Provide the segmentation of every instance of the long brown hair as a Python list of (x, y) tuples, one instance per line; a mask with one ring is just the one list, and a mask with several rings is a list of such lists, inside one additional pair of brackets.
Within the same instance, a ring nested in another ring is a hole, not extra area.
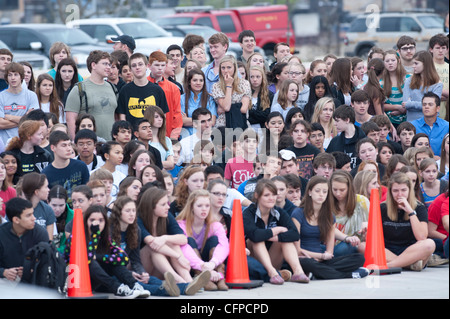
[(350, 78), (351, 64), (350, 59), (346, 58), (339, 58), (333, 63), (332, 68), (330, 72), (330, 77), (331, 83), (336, 83), (339, 90), (344, 94), (352, 92), (352, 84)]
[[(417, 206), (417, 200), (414, 193), (414, 189), (411, 181), (405, 173), (397, 172), (390, 177), (388, 184), (388, 191), (386, 200), (387, 210), (387, 214), (389, 218), (393, 221), (398, 221), (398, 204), (393, 198), (391, 191), (392, 187), (394, 183), (407, 185), (409, 190), (409, 194), (407, 200), (409, 204), (414, 211)], [(409, 221), (409, 217), (405, 214), (404, 219)]]
[[(328, 238), (330, 231), (334, 231), (333, 229), (334, 221), (333, 216), (330, 205), (330, 187), (328, 187), (328, 195), (327, 198), (321, 207), (317, 219), (317, 221), (320, 232), (320, 238), (324, 243)], [(321, 184), (325, 184), (328, 186), (328, 180), (324, 177), (315, 175), (311, 178), (308, 183), (306, 187), (305, 192), (302, 199), (299, 207), (303, 208), (304, 214), (307, 220), (311, 220), (314, 213), (313, 202), (309, 194), (309, 193), (316, 185)]]
[(159, 142), (167, 152), (168, 148), (168, 147), (166, 143), (166, 118), (165, 114), (160, 107), (152, 105), (151, 105), (147, 107), (147, 108), (144, 112), (144, 118), (149, 121), (151, 126), (153, 126), (155, 115), (156, 114), (158, 114), (163, 119), (163, 123), (161, 127), (158, 130), (158, 136)]
[(348, 171), (340, 170), (336, 170), (332, 175), (329, 180), (329, 188), (332, 190), (332, 186), (333, 182), (343, 183), (347, 185), (347, 196), (345, 210), (344, 212), (341, 212), (340, 209), (338, 200), (334, 196), (332, 191), (330, 193), (330, 203), (331, 211), (336, 214), (337, 212), (344, 214), (350, 218), (354, 213), (356, 205), (356, 195), (355, 188), (353, 182), (353, 178)]
[[(122, 211), (125, 205), (131, 202), (135, 203), (132, 199), (127, 196), (119, 196), (115, 201), (112, 210), (111, 214), (109, 218), (111, 227), (111, 238), (117, 243), (121, 243), (121, 235), (120, 222)], [(134, 222), (127, 227), (126, 232), (127, 246), (131, 249), (135, 249), (139, 247), (138, 236), (137, 214)]]
[[(138, 207), (138, 213), (143, 223), (145, 228), (154, 236), (160, 236), (166, 234), (167, 230), (167, 218), (156, 217), (153, 212), (157, 204), (164, 196), (168, 196), (166, 190), (156, 187), (151, 187), (144, 191), (140, 199)], [(154, 221), (156, 218), (156, 225), (155, 230), (153, 227)]]
[(184, 169), (184, 170), (181, 176), (179, 177), (177, 185), (175, 189), (175, 192), (177, 207), (181, 209), (184, 208), (185, 205), (189, 196), (189, 190), (185, 180), (189, 179), (192, 175), (196, 173), (201, 172), (203, 173), (203, 169), (200, 166), (192, 165)]
[(436, 70), (433, 60), (433, 58), (430, 52), (424, 50), (418, 52), (413, 56), (413, 60), (419, 61), (423, 63), (423, 70), (421, 74), (415, 74), (415, 73), (411, 76), (410, 89), (420, 89), (421, 87), (424, 92), (428, 87), (433, 85), (439, 82), (440, 78)]
[(376, 58), (370, 60), (368, 64), (368, 72), (367, 70), (368, 77), (368, 81), (364, 89), (368, 94), (371, 100), (378, 100), (382, 105), (386, 97), (385, 96), (384, 90), (381, 86), (378, 77), (383, 74), (385, 68), (383, 60), (379, 59), (380, 58)]
[[(404, 83), (406, 74), (406, 71), (401, 62), (401, 60), (397, 52), (393, 50), (389, 50), (385, 52), (385, 60), (387, 55), (394, 55), (397, 61), (397, 68), (395, 71), (395, 76), (397, 80), (397, 88), (401, 94), (403, 90), (402, 87)], [(383, 87), (385, 96), (388, 97), (391, 95), (392, 91), (392, 83), (389, 72), (385, 67), (382, 77), (383, 81)]]
[(185, 85), (184, 89), (185, 95), (185, 109), (184, 111), (186, 115), (188, 114), (189, 104), (189, 100), (191, 96), (191, 94), (193, 94), (191, 86), (191, 82), (192, 78), (196, 75), (201, 75), (203, 79), (204, 83), (201, 93), (200, 105), (202, 108), (206, 108), (208, 103), (209, 97), (209, 95), (206, 86), (206, 82), (205, 75), (201, 69), (200, 69), (195, 68), (190, 70), (187, 76)]
[(47, 80), (53, 83), (53, 90), (49, 97), (50, 107), (50, 112), (56, 115), (59, 120), (60, 116), (60, 112), (63, 111), (63, 107), (57, 92), (56, 87), (55, 80), (47, 73), (43, 73), (38, 76), (36, 84), (36, 92), (38, 99), (39, 103), (39, 107), (42, 108), (41, 105), (42, 95), (40, 92), (40, 86), (44, 80)]

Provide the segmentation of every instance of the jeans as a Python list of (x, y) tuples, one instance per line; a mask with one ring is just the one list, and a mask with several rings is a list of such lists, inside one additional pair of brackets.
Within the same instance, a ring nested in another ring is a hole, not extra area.
[(342, 242), (341, 242), (334, 247), (334, 251), (333, 253), (335, 257), (343, 256), (353, 254), (358, 252), (357, 249), (357, 247), (355, 247), (348, 243)]

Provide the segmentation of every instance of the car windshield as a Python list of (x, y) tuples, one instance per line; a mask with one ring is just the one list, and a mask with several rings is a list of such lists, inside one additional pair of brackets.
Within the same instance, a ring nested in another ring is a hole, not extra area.
[(191, 28), (187, 26), (182, 28), (184, 30), (186, 34), (194, 34), (202, 36), (204, 39), (208, 39), (214, 34), (218, 32), (214, 29), (205, 27), (206, 28), (194, 28), (196, 27)]
[(130, 23), (121, 23), (117, 25), (121, 29), (123, 33), (131, 36), (135, 39), (154, 37), (167, 37), (171, 35), (163, 29), (158, 26), (151, 23), (141, 22), (134, 22)]
[(48, 38), (50, 43), (54, 43), (59, 41), (64, 43), (70, 46), (82, 45), (86, 44), (93, 45), (97, 44), (97, 41), (92, 38), (84, 32), (78, 29), (73, 29), (69, 28), (65, 29), (59, 28), (43, 30), (40, 31)]
[(157, 24), (162, 26), (165, 25), (190, 25), (193, 19), (192, 17), (171, 17), (169, 18), (162, 18), (157, 20)]
[(424, 27), (428, 29), (429, 28), (431, 29), (442, 28), (442, 27), (444, 23), (443, 19), (437, 16), (429, 15), (431, 16), (419, 16), (418, 18), (420, 22), (424, 25)]

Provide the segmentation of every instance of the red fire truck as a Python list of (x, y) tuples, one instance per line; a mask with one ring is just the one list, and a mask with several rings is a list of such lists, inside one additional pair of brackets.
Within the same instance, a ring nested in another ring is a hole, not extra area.
[(272, 54), (275, 44), (281, 42), (289, 43), (292, 54), (295, 49), (295, 38), (291, 22), (289, 18), (288, 9), (287, 5), (255, 5), (253, 6), (237, 7), (225, 9), (212, 9), (212, 7), (176, 7), (176, 14), (164, 16), (156, 22), (160, 25), (184, 25), (191, 24), (208, 26), (225, 33), (232, 41), (237, 42), (239, 34), (244, 30), (251, 30), (255, 33), (256, 41), (256, 45), (264, 49), (267, 54)]

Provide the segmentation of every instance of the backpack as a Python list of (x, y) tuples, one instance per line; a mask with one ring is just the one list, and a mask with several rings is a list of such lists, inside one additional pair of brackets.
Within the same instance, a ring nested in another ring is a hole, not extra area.
[(23, 268), (23, 274), (21, 282), (57, 290), (61, 294), (65, 293), (65, 287), (67, 275), (65, 261), (62, 254), (57, 249), (53, 243), (49, 242), (40, 242), (28, 250), (25, 256)]
[[(82, 82), (77, 82), (76, 84), (78, 88), (80, 103), (80, 109), (82, 106), (84, 100), (85, 106), (85, 113), (89, 113), (88, 104), (87, 94), (83, 88), (83, 86)], [(116, 100), (118, 97), (118, 93), (119, 93), (116, 86), (112, 83), (108, 81), (104, 81), (107, 83), (109, 83), (116, 97)]]

